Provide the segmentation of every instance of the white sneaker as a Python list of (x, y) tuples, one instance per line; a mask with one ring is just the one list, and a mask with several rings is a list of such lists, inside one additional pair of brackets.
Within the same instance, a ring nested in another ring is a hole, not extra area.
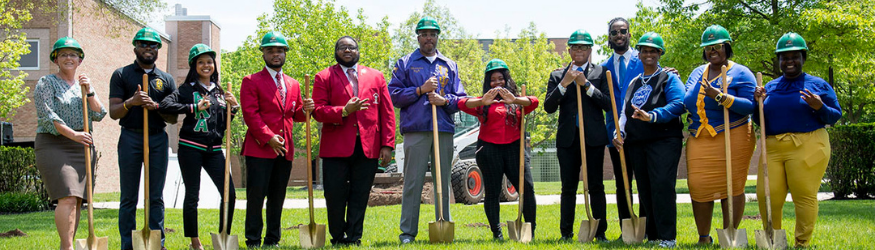
[(659, 242), (659, 247), (666, 248), (672, 248), (676, 247), (676, 240), (663, 240)]

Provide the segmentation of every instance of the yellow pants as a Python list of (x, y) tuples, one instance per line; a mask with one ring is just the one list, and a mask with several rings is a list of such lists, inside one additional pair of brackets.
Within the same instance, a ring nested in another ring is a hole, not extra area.
[[(772, 219), (772, 226), (776, 229), (781, 229), (782, 219), (782, 208), (785, 202), (788, 190), (792, 197), (795, 209), (796, 224), (795, 231), (796, 246), (807, 246), (814, 230), (818, 212), (818, 205), (817, 194), (831, 154), (828, 132), (822, 128), (811, 132), (803, 133), (788, 133), (767, 137), (766, 141), (771, 199)], [(763, 224), (766, 225), (766, 208), (764, 192), (762, 161), (758, 173), (757, 195), (759, 202), (760, 213), (763, 217)]]

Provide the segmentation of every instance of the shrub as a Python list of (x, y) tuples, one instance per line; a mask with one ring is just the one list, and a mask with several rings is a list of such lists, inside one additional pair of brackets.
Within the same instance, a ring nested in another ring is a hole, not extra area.
[[(12, 208), (21, 205), (20, 208), (31, 207), (37, 210), (49, 208), (49, 200), (47, 192), (42, 182), (38, 171), (35, 165), (35, 156), (32, 148), (9, 147), (0, 146), (0, 195), (0, 203), (7, 204), (11, 203)], [(27, 203), (29, 201), (37, 201), (33, 206), (29, 204), (15, 204), (15, 202)], [(8, 211), (0, 209), (0, 212), (26, 212), (14, 210)], [(0, 206), (0, 208), (6, 208), (11, 206)]]
[(866, 123), (834, 127), (829, 129), (830, 141), (832, 152), (830, 163), (825, 175), (836, 198), (846, 198), (853, 193), (858, 198), (867, 198), (875, 196), (875, 123)]
[(44, 198), (37, 194), (33, 193), (25, 193), (19, 192), (13, 193), (0, 193), (0, 214), (7, 213), (20, 213), (44, 210), (48, 208), (48, 204)]

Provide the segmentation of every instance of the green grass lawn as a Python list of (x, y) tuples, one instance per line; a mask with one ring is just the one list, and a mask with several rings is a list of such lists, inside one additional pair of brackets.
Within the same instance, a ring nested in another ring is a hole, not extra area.
[[(581, 244), (574, 242), (558, 242), (558, 228), (559, 205), (538, 206), (538, 225), (533, 243), (525, 244), (510, 241), (492, 242), (489, 228), (480, 226), (468, 226), (474, 223), (486, 223), (482, 205), (461, 205), (455, 204), (451, 206), (455, 227), (455, 243), (451, 245), (432, 245), (428, 243), (427, 223), (433, 219), (433, 205), (423, 205), (420, 220), (420, 232), (416, 242), (412, 245), (403, 247), (409, 249), (514, 249), (567, 249), (594, 248), (606, 249), (619, 248), (651, 248), (651, 245), (627, 246), (620, 242)], [(873, 249), (875, 245), (869, 238), (875, 234), (875, 209), (875, 201), (870, 200), (821, 201), (818, 222), (812, 244), (818, 249)], [(53, 221), (53, 211), (0, 216), (0, 232), (18, 228), (27, 233), (28, 237), (10, 238), (0, 238), (0, 249), (58, 249), (58, 238)], [(368, 208), (362, 247), (385, 249), (399, 249), (397, 236), (400, 232), (398, 228), (401, 205)], [(706, 246), (693, 245), (697, 237), (690, 204), (678, 204), (678, 234), (679, 248), (717, 249), (718, 245)], [(299, 231), (291, 227), (307, 222), (307, 209), (286, 209), (283, 214), (281, 249), (297, 249), (299, 245)], [(190, 240), (183, 238), (182, 211), (178, 209), (167, 209), (165, 223), (168, 229), (166, 245), (169, 249), (186, 249)], [(96, 211), (96, 235), (110, 237), (110, 249), (117, 249), (120, 244), (117, 227), (117, 210), (103, 209)], [(218, 209), (201, 209), (199, 214), (200, 236), (205, 244), (210, 244), (210, 233), (217, 231)], [(784, 227), (787, 231), (789, 242), (793, 243), (794, 214), (791, 202), (784, 206)], [(244, 210), (236, 210), (231, 234), (237, 235), (243, 245)], [(609, 227), (607, 233), (608, 238), (616, 239), (620, 234), (616, 219), (616, 208), (608, 206)], [(746, 228), (750, 244), (755, 246), (754, 231), (762, 226), (759, 220), (744, 220), (739, 228)], [(501, 219), (510, 220), (516, 217), (516, 205), (502, 206)], [(77, 238), (85, 238), (87, 234), (85, 215), (78, 230)], [(745, 215), (757, 215), (756, 203), (747, 203)], [(325, 209), (316, 209), (317, 223), (326, 223)], [(720, 227), (718, 208), (713, 217), (713, 229)], [(578, 221), (585, 217), (583, 206), (578, 206)], [(142, 209), (136, 214), (142, 217)], [(717, 235), (712, 228), (712, 234)]]

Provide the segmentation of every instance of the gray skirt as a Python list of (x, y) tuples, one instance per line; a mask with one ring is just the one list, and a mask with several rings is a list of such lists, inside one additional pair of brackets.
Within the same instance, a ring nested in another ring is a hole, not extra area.
[[(34, 150), (36, 158), (36, 165), (51, 200), (57, 200), (62, 198), (71, 196), (86, 199), (86, 191), (85, 146), (61, 135), (57, 136), (45, 133), (38, 133), (36, 137)], [(92, 149), (92, 168), (96, 157)]]

